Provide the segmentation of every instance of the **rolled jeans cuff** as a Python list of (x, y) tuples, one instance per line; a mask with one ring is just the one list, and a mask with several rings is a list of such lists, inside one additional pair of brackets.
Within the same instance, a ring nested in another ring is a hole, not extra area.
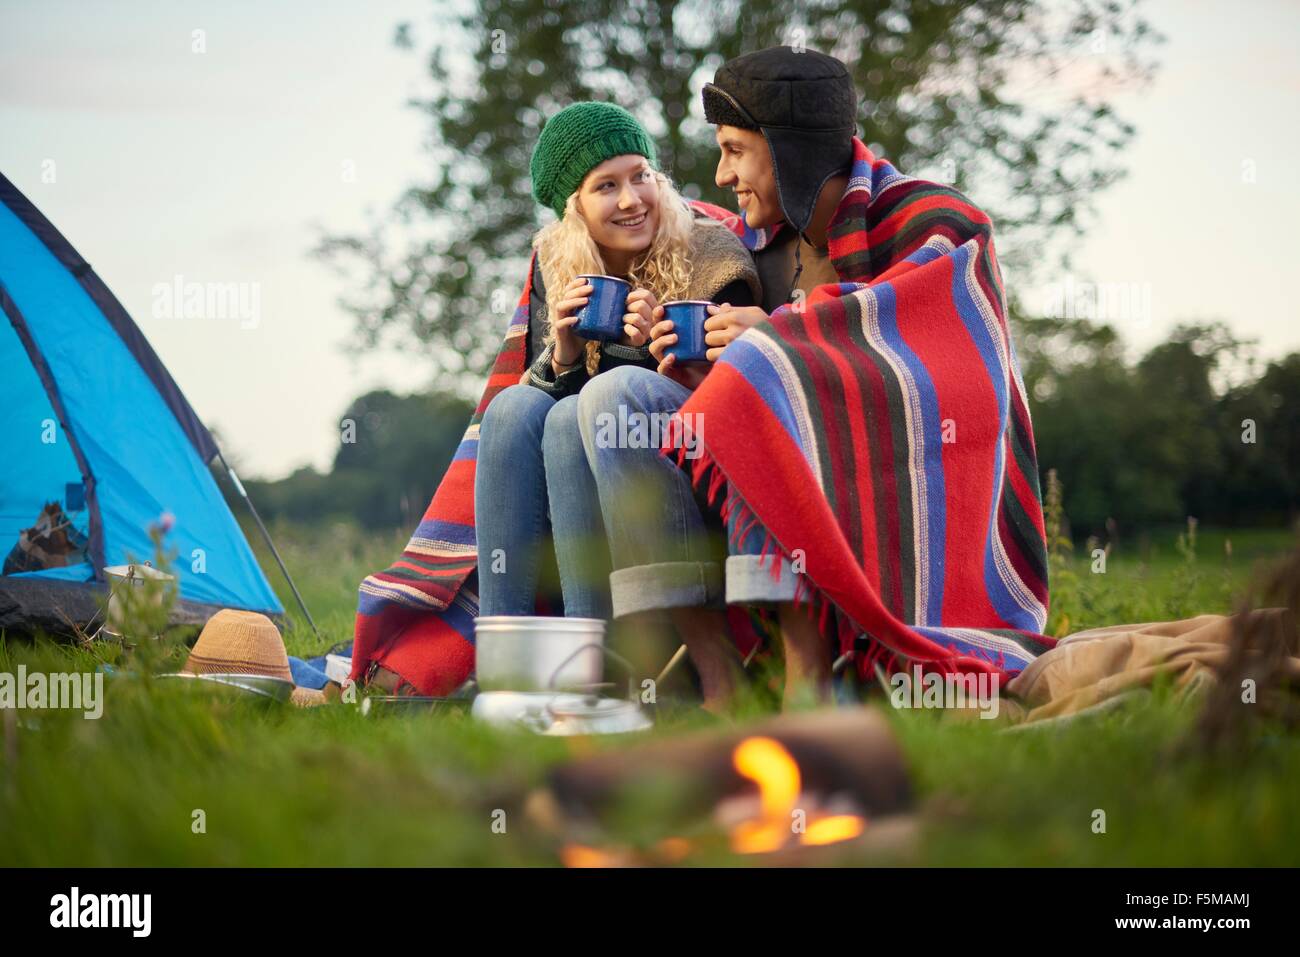
[(741, 554), (729, 556), (726, 561), (725, 574), (726, 579), (725, 596), (727, 604), (793, 601), (796, 593), (796, 576), (788, 560), (783, 557), (779, 558), (779, 577), (772, 575), (771, 563), (773, 559), (769, 556), (764, 560), (759, 555)]
[(610, 580), (613, 617), (617, 618), (637, 613), (684, 607), (724, 608), (722, 569), (717, 562), (680, 561), (647, 564), (620, 569), (611, 573)]

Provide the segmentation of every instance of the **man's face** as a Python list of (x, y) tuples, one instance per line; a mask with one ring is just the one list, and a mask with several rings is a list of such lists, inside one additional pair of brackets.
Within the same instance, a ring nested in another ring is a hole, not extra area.
[(715, 177), (716, 184), (722, 188), (731, 188), (736, 193), (738, 206), (750, 228), (756, 229), (774, 226), (784, 219), (777, 191), (771, 156), (767, 143), (761, 132), (727, 125), (717, 127), (716, 138), (721, 154)]

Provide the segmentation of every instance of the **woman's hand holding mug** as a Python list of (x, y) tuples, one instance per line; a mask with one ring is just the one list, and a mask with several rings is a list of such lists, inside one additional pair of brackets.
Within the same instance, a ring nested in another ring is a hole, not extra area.
[(594, 288), (587, 279), (579, 277), (570, 281), (561, 294), (563, 298), (556, 304), (556, 317), (553, 327), (555, 347), (552, 357), (552, 366), (557, 376), (582, 361), (585, 351), (585, 341), (575, 333), (575, 327), (578, 321), (577, 311), (587, 304)]

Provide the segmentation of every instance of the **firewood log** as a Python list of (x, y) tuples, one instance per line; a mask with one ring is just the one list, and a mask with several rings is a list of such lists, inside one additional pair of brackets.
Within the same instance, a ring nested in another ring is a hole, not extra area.
[(868, 818), (904, 812), (912, 800), (909, 781), (902, 754), (885, 718), (874, 708), (851, 708), (782, 716), (742, 729), (703, 732), (608, 752), (563, 764), (550, 771), (547, 784), (557, 812), (571, 821), (599, 822), (625, 801), (646, 793), (672, 794), (671, 816), (682, 821), (697, 820), (712, 813), (721, 801), (741, 795), (758, 793), (754, 782), (737, 771), (732, 761), (737, 745), (749, 737), (767, 737), (779, 742), (796, 762), (800, 773), (800, 791), (822, 803), (850, 801)]

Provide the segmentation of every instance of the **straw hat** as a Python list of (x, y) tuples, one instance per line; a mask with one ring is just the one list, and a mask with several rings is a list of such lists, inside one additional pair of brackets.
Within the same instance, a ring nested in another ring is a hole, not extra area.
[[(223, 609), (212, 616), (203, 628), (181, 672), (189, 674), (249, 674), (283, 679), (292, 682), (292, 675), (282, 638), (276, 625), (265, 615), (243, 610)], [(294, 685), (289, 701), (300, 707), (310, 707), (326, 703), (326, 696), (320, 691)]]
[(274, 623), (265, 615), (243, 610), (223, 609), (212, 616), (204, 627), (181, 672), (193, 674), (226, 673), (254, 674), (292, 681), (287, 655), (280, 633)]

